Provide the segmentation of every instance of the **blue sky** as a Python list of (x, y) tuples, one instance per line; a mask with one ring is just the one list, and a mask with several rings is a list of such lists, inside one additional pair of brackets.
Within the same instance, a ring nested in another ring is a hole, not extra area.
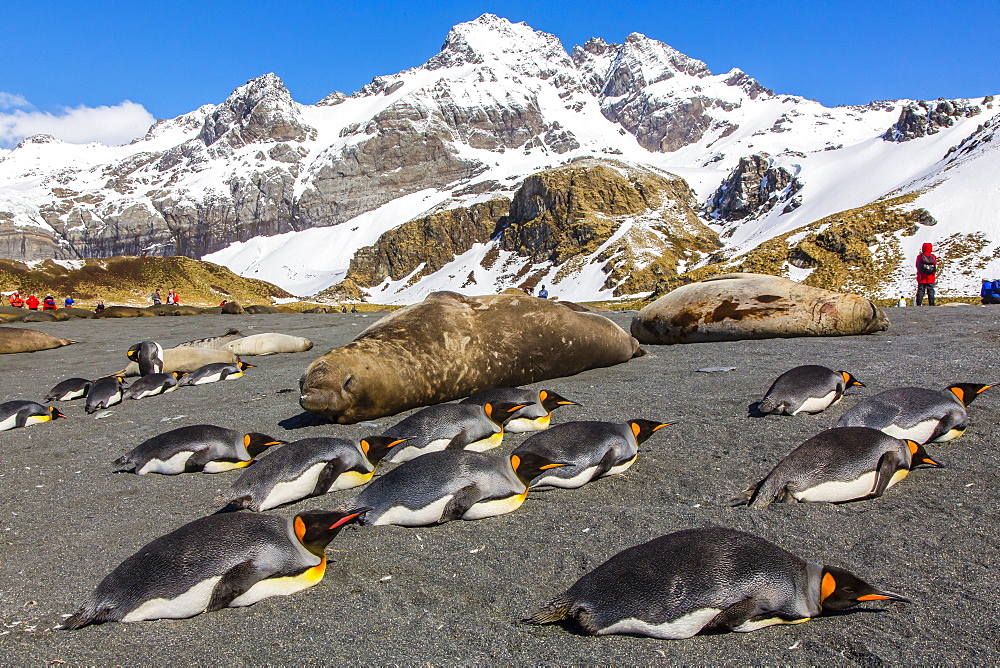
[(438, 51), (451, 25), (490, 12), (557, 35), (568, 49), (594, 35), (619, 43), (631, 32), (642, 32), (707, 63), (714, 73), (739, 67), (776, 92), (801, 95), (829, 105), (864, 103), (875, 99), (969, 97), (1000, 93), (1000, 53), (995, 42), (1000, 3), (995, 0), (845, 2), (687, 1), (634, 2), (587, 0), (552, 2), (262, 2), (258, 0), (144, 3), (53, 0), (49, 2), (5, 2), (0, 30), (0, 141), (9, 144), (15, 137), (9, 121), (15, 114), (23, 126), (34, 128), (27, 120), (85, 127), (95, 107), (114, 124), (129, 116), (138, 127), (153, 117), (168, 118), (223, 99), (244, 81), (272, 70), (283, 79), (297, 101), (311, 104), (336, 89), (351, 93), (375, 76), (417, 66)]

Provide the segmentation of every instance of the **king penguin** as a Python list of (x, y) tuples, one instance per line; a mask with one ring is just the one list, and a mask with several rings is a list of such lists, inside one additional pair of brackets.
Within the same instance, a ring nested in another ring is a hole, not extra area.
[[(539, 473), (529, 464), (523, 465), (516, 454), (508, 458), (467, 450), (446, 450), (426, 454), (405, 463), (376, 479), (342, 507), (370, 507), (362, 523), (372, 525), (425, 526), (459, 519), (474, 520), (512, 512), (522, 504), (528, 493), (528, 482)], [(557, 468), (562, 463), (548, 463), (544, 468)]]
[(567, 619), (575, 620), (584, 631), (593, 635), (630, 634), (666, 639), (690, 638), (702, 631), (723, 630), (746, 632), (777, 624), (801, 623), (826, 612), (844, 610), (866, 601), (893, 600), (909, 602), (901, 595), (876, 589), (844, 569), (805, 560), (757, 536), (726, 528), (714, 527), (678, 531), (624, 550), (578, 580), (574, 585), (524, 621), (534, 624), (545, 624)]
[(822, 365), (803, 365), (792, 368), (780, 375), (772, 384), (760, 402), (758, 408), (761, 413), (770, 414), (782, 414), (794, 416), (802, 413), (813, 414), (821, 412), (840, 401), (848, 387), (865, 386), (847, 371), (835, 371)]
[(130, 347), (126, 354), (129, 360), (136, 362), (139, 368), (139, 376), (145, 376), (151, 374), (163, 372), (164, 362), (163, 349), (160, 344), (152, 341), (143, 341)]
[(134, 382), (124, 393), (123, 399), (132, 399), (137, 400), (174, 391), (178, 388), (178, 380), (186, 373), (175, 371), (167, 373), (155, 373), (143, 376)]
[(95, 381), (88, 390), (86, 402), (86, 413), (91, 414), (98, 410), (105, 409), (122, 401), (125, 387), (123, 376), (106, 376)]
[(390, 450), (405, 440), (382, 436), (371, 436), (359, 442), (342, 438), (324, 437), (307, 438), (289, 443), (246, 469), (227, 491), (217, 497), (216, 502), (221, 505), (229, 504), (259, 512), (302, 499), (359, 486), (370, 480), (378, 463)]
[[(538, 477), (531, 481), (530, 487), (549, 486), (567, 488), (577, 488), (597, 478), (622, 473), (634, 464), (637, 458), (639, 445), (663, 427), (673, 424), (644, 420), (633, 420), (626, 423), (618, 423), (591, 421), (575, 421), (557, 425), (546, 431), (534, 434), (514, 449), (513, 454), (526, 464), (535, 464), (539, 471)], [(550, 470), (543, 465), (559, 461), (566, 465)]]
[(148, 439), (114, 462), (118, 466), (142, 475), (149, 473), (172, 475), (189, 472), (215, 473), (248, 466), (266, 448), (284, 443), (261, 433), (243, 433), (212, 425), (203, 424), (178, 428)]
[(878, 429), (895, 438), (913, 440), (921, 444), (949, 441), (961, 435), (967, 427), (967, 407), (984, 391), (995, 385), (989, 384), (960, 383), (949, 386), (942, 391), (913, 387), (905, 387), (888, 390), (862, 400), (842, 415), (836, 426), (864, 426)]
[(225, 380), (234, 380), (243, 376), (246, 369), (255, 367), (255, 365), (249, 364), (241, 361), (233, 363), (213, 363), (204, 365), (184, 377), (179, 383), (179, 385), (198, 385), (212, 383)]
[(502, 403), (523, 404), (523, 408), (514, 412), (503, 427), (507, 433), (519, 433), (541, 431), (548, 428), (550, 424), (552, 411), (562, 406), (574, 406), (581, 405), (576, 402), (569, 400), (550, 390), (537, 390), (512, 387), (488, 389), (474, 394), (459, 403), (464, 404), (472, 404), (481, 405)]
[(228, 607), (249, 606), (267, 597), (289, 595), (318, 584), (326, 572), (325, 548), (346, 524), (362, 515), (366, 509), (357, 508), (342, 512), (311, 511), (289, 518), (272, 515), (244, 514), (212, 515), (195, 520), (153, 541), (125, 560), (106, 577), (75, 614), (66, 619), (61, 628), (71, 630), (91, 624), (115, 621), (129, 622), (168, 618), (179, 619)]
[(13, 400), (0, 404), (0, 431), (29, 426), (39, 423), (68, 417), (53, 407), (47, 407), (32, 401), (24, 400)]
[(425, 408), (399, 422), (385, 431), (382, 435), (396, 439), (407, 439), (404, 447), (389, 454), (385, 461), (395, 463), (404, 462), (427, 453), (445, 450), (466, 449), (480, 452), (500, 446), (504, 433), (504, 423), (512, 414), (524, 407), (523, 404), (501, 402), (496, 404), (488, 403), (482, 406), (475, 404), (441, 404)]
[(795, 503), (816, 501), (837, 503), (881, 496), (885, 490), (906, 477), (913, 468), (920, 465), (943, 467), (926, 453), (921, 445), (911, 440), (902, 441), (879, 430), (865, 427), (836, 427), (824, 431), (801, 444), (776, 465), (766, 477), (746, 490), (733, 504), (762, 508), (773, 502)]
[(93, 381), (81, 378), (71, 378), (62, 381), (52, 388), (43, 400), (47, 402), (54, 401), (68, 401), (86, 396), (87, 392), (93, 383)]

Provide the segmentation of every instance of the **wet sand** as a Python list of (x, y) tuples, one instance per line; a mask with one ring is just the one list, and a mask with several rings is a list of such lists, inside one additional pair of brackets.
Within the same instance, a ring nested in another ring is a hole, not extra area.
[[(455, 663), (762, 664), (997, 663), (1000, 659), (1000, 622), (996, 610), (1000, 545), (1000, 460), (995, 437), (1000, 419), (1000, 388), (986, 392), (970, 407), (970, 429), (956, 442), (927, 447), (948, 468), (918, 470), (877, 500), (843, 505), (811, 504), (773, 506), (762, 511), (726, 507), (726, 501), (762, 476), (793, 447), (834, 422), (860, 398), (899, 385), (943, 388), (953, 382), (996, 382), (999, 307), (890, 308), (891, 330), (877, 335), (645, 347), (650, 354), (622, 365), (538, 384), (585, 405), (558, 409), (552, 423), (576, 419), (680, 421), (648, 440), (632, 470), (576, 489), (533, 492), (517, 512), (500, 517), (424, 528), (350, 527), (331, 543), (326, 578), (317, 586), (298, 594), (188, 619), (93, 626), (76, 632), (52, 631), (117, 564), (154, 538), (215, 510), (212, 501), (239, 473), (168, 476), (115, 474), (111, 461), (146, 438), (181, 425), (209, 423), (291, 439), (322, 435), (363, 436), (380, 432), (400, 417), (354, 426), (316, 425), (294, 429), (299, 377), (309, 362), (330, 348), (347, 342), (378, 316), (333, 314), (168, 317), (30, 324), (31, 328), (81, 341), (75, 345), (37, 353), (0, 356), (0, 400), (39, 399), (60, 380), (73, 376), (94, 377), (123, 369), (129, 345), (150, 338), (167, 346), (239, 327), (246, 334), (274, 331), (309, 337), (317, 346), (307, 353), (247, 358), (259, 366), (237, 381), (184, 388), (167, 395), (115, 406), (101, 419), (86, 415), (81, 400), (57, 404), (71, 418), (0, 434), (0, 664), (40, 664), (58, 660), (74, 664)], [(534, 628), (519, 621), (617, 551), (678, 529), (724, 525), (754, 533), (806, 558), (844, 567), (872, 583), (911, 597), (913, 604), (868, 604), (852, 612), (795, 625), (669, 641), (623, 636), (580, 636), (558, 625)], [(869, 387), (852, 389), (842, 402), (818, 416), (750, 418), (746, 412), (779, 373), (806, 362), (850, 371)], [(288, 516), (302, 510), (334, 506), (357, 491), (347, 490), (273, 511)], [(526, 436), (509, 434), (496, 452), (506, 454)], [(736, 366), (729, 372), (700, 373), (700, 367)], [(612, 314), (627, 329), (631, 314)]]

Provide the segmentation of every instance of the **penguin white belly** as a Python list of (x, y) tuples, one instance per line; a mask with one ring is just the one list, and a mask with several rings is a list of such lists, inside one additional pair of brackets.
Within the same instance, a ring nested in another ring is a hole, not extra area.
[(504, 514), (512, 512), (520, 507), (523, 503), (527, 495), (527, 490), (524, 493), (518, 494), (505, 498), (479, 502), (470, 507), (462, 516), (462, 520), (475, 520)]
[(452, 439), (437, 439), (427, 443), (424, 447), (409, 446), (393, 453), (385, 460), (392, 463), (401, 463), (431, 452), (443, 451)]
[[(874, 491), (876, 473), (872, 471), (861, 476), (853, 481), (832, 481), (819, 484), (794, 496), (797, 500), (805, 502), (840, 502), (864, 498)], [(886, 490), (907, 476), (909, 472), (907, 469), (899, 469), (893, 475), (887, 485)]]
[(16, 420), (17, 416), (18, 415), (14, 414), (5, 419), (0, 422), (0, 431), (9, 430), (15, 428)]
[(142, 621), (157, 619), (178, 619), (190, 617), (204, 612), (210, 602), (216, 584), (221, 580), (221, 576), (214, 576), (196, 584), (183, 593), (172, 599), (160, 598), (148, 600), (127, 614), (121, 621), (125, 622)]
[(393, 506), (383, 513), (374, 521), (372, 525), (424, 526), (439, 522), (444, 510), (454, 495), (449, 494), (423, 507), (415, 509), (402, 506)]
[(260, 505), (261, 512), (289, 502), (305, 498), (313, 492), (320, 476), (327, 463), (321, 462), (315, 464), (294, 480), (280, 482), (274, 485)]
[(198, 385), (212, 383), (219, 381), (221, 376), (221, 372), (213, 374), (211, 374), (195, 380), (189, 383), (191, 385)]
[(940, 422), (941, 421), (937, 419), (923, 421), (909, 428), (903, 428), (893, 424), (881, 429), (886, 434), (902, 440), (913, 440), (922, 444), (928, 441)]
[(632, 457), (632, 458), (625, 462), (617, 465), (613, 467), (606, 473), (601, 477), (607, 476), (621, 474), (633, 465), (637, 459), (638, 453)]
[(737, 632), (749, 632), (774, 625), (783, 624), (799, 624), (811, 620), (809, 617), (793, 620), (788, 620), (778, 617), (753, 621), (748, 621), (732, 629)]
[(57, 400), (62, 401), (67, 401), (83, 397), (85, 394), (85, 390), (81, 390), (71, 391), (59, 397), (56, 397)]
[(529, 432), (542, 431), (549, 428), (551, 419), (551, 414), (546, 415), (538, 418), (516, 418), (507, 422), (503, 429), (510, 433), (524, 433)]
[(823, 397), (811, 397), (806, 399), (798, 409), (791, 413), (792, 416), (802, 413), (816, 413), (821, 412), (832, 405), (837, 397), (837, 390), (833, 390)]
[(504, 431), (496, 432), (488, 437), (468, 444), (465, 448), (467, 450), (479, 452), (483, 452), (499, 446), (503, 439)]
[(178, 387), (179, 386), (175, 384), (162, 391), (163, 394), (175, 391)]
[(306, 570), (299, 575), (264, 579), (254, 584), (245, 592), (230, 602), (229, 607), (241, 607), (251, 605), (263, 599), (275, 596), (286, 596), (316, 585), (321, 581), (324, 575), (326, 566), (326, 559), (324, 556), (319, 564)]
[(596, 466), (591, 466), (586, 468), (574, 476), (570, 477), (560, 477), (554, 474), (547, 475), (537, 479), (532, 485), (532, 487), (538, 487), (544, 485), (555, 487), (571, 489), (579, 488), (588, 482), (592, 480), (597, 468)]
[(239, 468), (244, 468), (250, 465), (253, 460), (232, 462), (230, 461), (210, 461), (203, 467), (202, 472), (207, 473), (218, 473), (228, 471)]
[(191, 451), (183, 451), (177, 453), (166, 459), (152, 458), (136, 470), (136, 474), (143, 475), (149, 473), (158, 473), (168, 475), (182, 474), (185, 470), (185, 465), (187, 461), (194, 453)]
[(642, 635), (664, 639), (682, 639), (694, 636), (720, 613), (722, 609), (712, 608), (704, 608), (692, 612), (672, 621), (656, 625), (636, 618), (623, 619), (608, 627), (597, 631), (597, 635), (605, 635), (617, 633)]
[(362, 485), (366, 483), (373, 477), (374, 469), (366, 473), (362, 473), (357, 471), (346, 471), (337, 477), (329, 490), (330, 492), (344, 490), (354, 488)]

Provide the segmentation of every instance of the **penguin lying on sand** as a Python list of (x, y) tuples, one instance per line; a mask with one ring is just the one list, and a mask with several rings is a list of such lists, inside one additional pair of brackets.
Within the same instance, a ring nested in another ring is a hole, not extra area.
[(229, 504), (259, 512), (302, 499), (359, 486), (370, 480), (379, 461), (394, 447), (405, 440), (382, 436), (371, 436), (358, 442), (342, 438), (322, 437), (304, 439), (289, 443), (245, 470), (228, 491), (218, 496), (215, 502), (221, 505)]
[(161, 345), (152, 341), (144, 341), (130, 347), (126, 354), (129, 360), (137, 363), (139, 370), (139, 375), (142, 376), (163, 372), (164, 360), (163, 349)]
[[(508, 458), (466, 450), (447, 450), (425, 454), (405, 463), (376, 479), (341, 507), (370, 507), (362, 522), (369, 525), (425, 526), (459, 519), (474, 520), (512, 512), (522, 504), (528, 493), (528, 482), (540, 473), (534, 465), (521, 462), (515, 454)], [(562, 463), (549, 463), (542, 466), (548, 469), (559, 467)]]
[(243, 376), (246, 369), (255, 367), (255, 365), (249, 364), (241, 361), (233, 363), (215, 363), (207, 364), (197, 369), (184, 377), (179, 383), (179, 385), (198, 385), (212, 383), (225, 380), (234, 380)]
[(117, 621), (130, 622), (165, 618), (178, 619), (231, 607), (247, 606), (268, 597), (289, 595), (318, 584), (324, 576), (326, 565), (325, 548), (344, 526), (364, 513), (364, 507), (342, 512), (311, 511), (288, 518), (273, 515), (235, 514), (212, 515), (193, 521), (149, 543), (123, 562), (108, 575), (79, 609), (63, 623), (62, 629), (72, 630), (94, 623)]
[(87, 393), (86, 412), (91, 414), (99, 410), (108, 408), (122, 401), (125, 388), (125, 381), (123, 376), (107, 376), (98, 379), (91, 385)]
[[(673, 424), (644, 420), (634, 420), (627, 423), (617, 423), (590, 421), (577, 421), (564, 423), (529, 437), (512, 452), (525, 464), (534, 464), (539, 471), (539, 475), (529, 483), (531, 487), (548, 486), (567, 488), (577, 488), (597, 478), (623, 473), (636, 461), (639, 445), (660, 429)], [(542, 468), (552, 462), (563, 462), (565, 466), (549, 469)]]
[(578, 403), (567, 399), (552, 391), (508, 387), (491, 389), (474, 394), (459, 403), (464, 404), (472, 404), (481, 405), (502, 403), (524, 404), (523, 408), (514, 412), (504, 425), (505, 432), (518, 433), (541, 431), (548, 428), (550, 424), (552, 411), (562, 406), (579, 405)]
[(913, 440), (921, 444), (949, 441), (961, 435), (967, 427), (967, 408), (978, 395), (995, 385), (989, 384), (960, 383), (952, 385), (941, 391), (912, 387), (892, 389), (864, 399), (843, 414), (836, 426), (864, 426), (878, 429), (896, 438)]
[(911, 440), (903, 441), (875, 429), (864, 427), (837, 427), (824, 431), (801, 444), (776, 465), (766, 477), (745, 491), (732, 505), (747, 505), (760, 508), (775, 502), (844, 502), (881, 496), (886, 489), (906, 477), (909, 472), (918, 465), (943, 466), (930, 458), (921, 445)]
[(123, 399), (132, 399), (136, 400), (171, 392), (176, 390), (178, 386), (178, 380), (186, 373), (175, 371), (167, 373), (155, 373), (143, 376), (134, 382), (124, 393)]
[(29, 426), (42, 422), (68, 417), (53, 407), (47, 407), (32, 401), (22, 400), (13, 400), (0, 404), (0, 431)]
[(252, 433), (247, 434), (211, 425), (194, 425), (174, 429), (147, 440), (113, 463), (118, 466), (133, 471), (138, 474), (157, 473), (171, 475), (189, 472), (215, 473), (248, 466), (254, 458), (269, 447), (283, 443), (264, 434)]
[(54, 401), (68, 401), (86, 396), (87, 393), (93, 382), (89, 380), (81, 378), (71, 378), (62, 381), (52, 388), (43, 400), (47, 402)]
[(780, 375), (772, 384), (759, 404), (758, 409), (761, 413), (772, 414), (798, 415), (802, 413), (813, 414), (821, 412), (841, 400), (847, 388), (855, 386), (865, 386), (847, 371), (836, 371), (820, 365), (802, 365), (791, 369)]
[(407, 461), (430, 452), (445, 450), (465, 449), (480, 452), (499, 446), (503, 438), (505, 421), (525, 405), (505, 402), (493, 404), (488, 402), (482, 406), (475, 404), (441, 404), (425, 408), (399, 422), (385, 431), (382, 435), (396, 439), (406, 439), (406, 445), (401, 449), (391, 452), (386, 461), (395, 463)]
[(573, 618), (585, 632), (595, 635), (622, 633), (669, 639), (689, 638), (702, 631), (727, 630), (746, 632), (777, 624), (798, 623), (830, 611), (845, 610), (865, 601), (884, 600), (909, 601), (898, 594), (877, 590), (845, 570), (802, 559), (761, 538), (731, 529), (713, 527), (675, 532), (622, 551), (578, 580), (572, 587), (525, 620), (529, 623), (545, 624)]

